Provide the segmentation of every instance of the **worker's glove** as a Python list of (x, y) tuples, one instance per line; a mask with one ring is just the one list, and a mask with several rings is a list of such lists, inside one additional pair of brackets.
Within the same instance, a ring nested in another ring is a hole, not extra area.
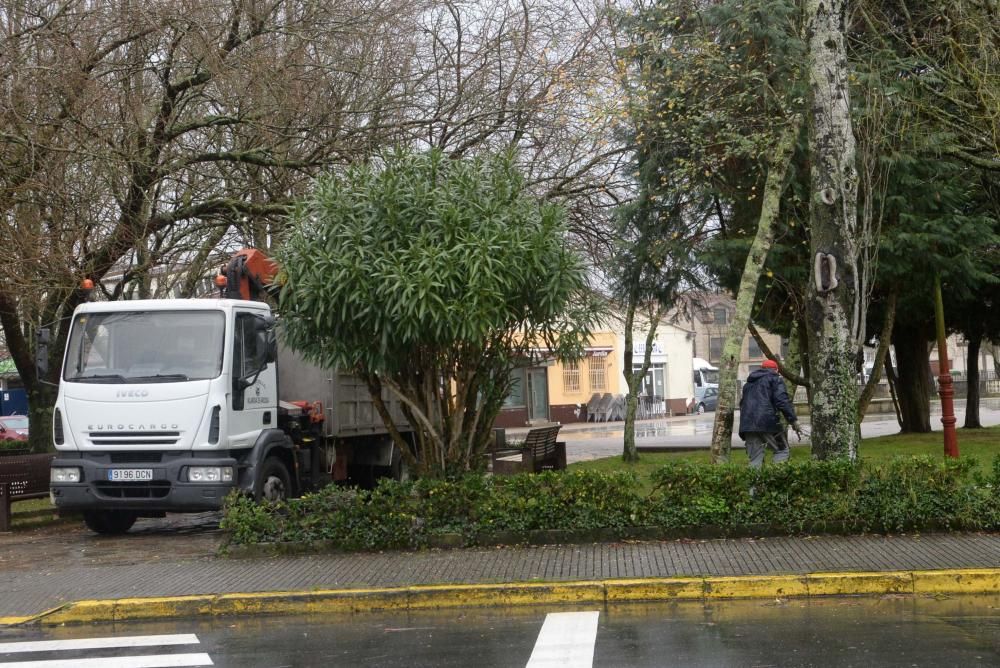
[(791, 428), (795, 433), (798, 440), (801, 441), (803, 432), (801, 425), (797, 422), (791, 424)]

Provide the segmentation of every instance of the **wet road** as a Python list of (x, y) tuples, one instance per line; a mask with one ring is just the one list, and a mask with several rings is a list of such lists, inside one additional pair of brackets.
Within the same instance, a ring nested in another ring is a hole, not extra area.
[(221, 511), (191, 514), (172, 514), (164, 518), (141, 518), (126, 536), (102, 536), (92, 532), (80, 521), (68, 521), (27, 531), (18, 531), (0, 536), (0, 572), (11, 574), (21, 571), (36, 572), (47, 563), (70, 563), (79, 566), (121, 565), (155, 562), (159, 560), (212, 559), (225, 536), (219, 526)]
[(349, 616), (265, 617), (167, 623), (143, 623), (38, 629), (0, 630), (0, 667), (112, 666), (116, 667), (205, 665), (243, 667), (330, 666), (438, 667), (463, 666), (497, 667), (684, 666), (798, 666), (849, 667), (1000, 666), (1000, 596), (936, 599), (893, 597), (878, 599), (826, 599), (657, 604), (577, 609), (530, 608), (439, 612), (402, 615), (373, 614)]

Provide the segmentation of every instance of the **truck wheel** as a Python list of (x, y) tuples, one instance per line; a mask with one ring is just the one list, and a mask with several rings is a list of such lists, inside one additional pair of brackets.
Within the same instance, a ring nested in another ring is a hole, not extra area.
[(128, 532), (137, 519), (136, 513), (128, 511), (99, 510), (95, 511), (85, 511), (84, 516), (85, 525), (96, 533), (107, 535), (119, 535)]
[(408, 465), (402, 455), (394, 448), (392, 463), (389, 468), (389, 476), (395, 481), (405, 482), (410, 480), (410, 470)]
[(278, 457), (268, 457), (264, 462), (261, 470), (256, 497), (257, 501), (265, 500), (273, 502), (282, 501), (288, 498), (291, 489), (289, 473), (284, 463)]

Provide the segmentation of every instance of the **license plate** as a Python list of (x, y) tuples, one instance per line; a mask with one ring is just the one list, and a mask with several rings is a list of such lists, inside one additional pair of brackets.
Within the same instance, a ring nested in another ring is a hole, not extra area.
[(153, 469), (110, 469), (108, 472), (108, 480), (118, 482), (149, 481), (153, 479)]

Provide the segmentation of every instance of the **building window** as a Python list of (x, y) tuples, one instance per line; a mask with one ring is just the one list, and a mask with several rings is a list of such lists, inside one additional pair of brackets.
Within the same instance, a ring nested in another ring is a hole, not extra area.
[[(648, 369), (643, 381), (642, 387), (640, 391), (640, 396), (650, 397), (654, 397), (658, 400), (662, 400), (665, 394), (666, 365), (662, 363), (652, 363)], [(635, 364), (633, 367), (633, 373), (641, 372), (642, 364)]]
[(519, 368), (511, 371), (511, 378), (512, 384), (508, 395), (503, 404), (505, 408), (522, 408), (526, 406), (525, 392), (526, 384), (525, 375), (526, 377), (525, 369)]
[(751, 337), (748, 343), (748, 354), (749, 358), (753, 359), (757, 359), (763, 357), (763, 354), (756, 339)]
[(606, 389), (606, 358), (602, 357), (591, 357), (588, 364), (589, 370), (589, 380), (591, 392), (604, 392)]
[(575, 360), (567, 360), (563, 366), (563, 382), (564, 390), (568, 393), (580, 391), (580, 377), (579, 362)]
[(710, 337), (709, 342), (709, 349), (710, 361), (717, 361), (721, 360), (724, 341), (724, 337)]
[(724, 325), (728, 323), (728, 312), (726, 308), (722, 307), (715, 307), (713, 310), (713, 317), (714, 323), (720, 325)]

